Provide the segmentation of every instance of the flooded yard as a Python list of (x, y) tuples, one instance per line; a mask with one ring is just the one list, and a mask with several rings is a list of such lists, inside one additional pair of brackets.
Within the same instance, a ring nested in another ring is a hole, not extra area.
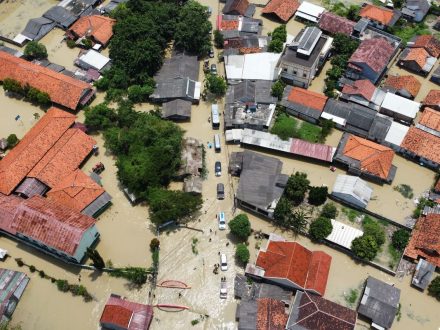
[(48, 54), (48, 60), (56, 64), (64, 66), (67, 70), (72, 70), (75, 68), (74, 61), (77, 57), (79, 53), (80, 49), (76, 47), (72, 49), (68, 47), (64, 39), (65, 35), (65, 31), (55, 28), (39, 41), (46, 46)]

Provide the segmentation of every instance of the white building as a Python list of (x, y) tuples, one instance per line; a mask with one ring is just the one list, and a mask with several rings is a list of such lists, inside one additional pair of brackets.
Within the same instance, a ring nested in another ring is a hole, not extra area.
[(306, 1), (303, 1), (297, 10), (294, 17), (296, 18), (299, 17), (302, 19), (317, 23), (321, 15), (325, 10), (326, 9), (322, 7), (311, 3)]
[(265, 53), (260, 53), (240, 55), (230, 55), (225, 57), (225, 67), (226, 77), (228, 81), (235, 80), (235, 81), (246, 80), (263, 80), (274, 81), (278, 78), (279, 70), (277, 67), (281, 54), (264, 52)]
[(406, 123), (411, 124), (415, 118), (420, 108), (421, 104), (418, 102), (416, 102), (389, 92), (387, 92), (380, 108), (380, 112), (397, 120)]
[(79, 57), (75, 62), (78, 66), (86, 70), (90, 69), (91, 68), (96, 70), (99, 71), (103, 70), (109, 63), (111, 59), (94, 50), (90, 50), (85, 53), (79, 56)]
[(344, 175), (341, 174), (337, 176), (336, 181), (333, 187), (332, 195), (350, 204), (355, 205), (362, 208), (366, 207), (371, 197), (373, 190), (372, 188), (368, 186), (366, 182), (358, 177), (354, 176)]
[(332, 231), (330, 235), (326, 237), (326, 240), (351, 250), (351, 244), (354, 239), (363, 235), (363, 231), (356, 228), (350, 226), (344, 223), (331, 219), (331, 222), (333, 227)]
[(406, 135), (409, 129), (409, 127), (407, 126), (393, 121), (388, 131), (383, 144), (387, 145), (393, 149), (398, 151), (402, 142)]

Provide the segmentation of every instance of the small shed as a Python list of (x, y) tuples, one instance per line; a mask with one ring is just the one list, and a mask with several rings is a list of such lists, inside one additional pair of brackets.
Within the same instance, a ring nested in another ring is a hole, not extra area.
[(104, 71), (106, 69), (110, 66), (110, 58), (109, 58), (94, 50), (90, 50), (85, 53), (81, 54), (75, 61), (75, 64), (81, 68), (86, 70), (90, 69), (94, 69), (100, 72)]
[(426, 289), (429, 284), (434, 273), (436, 268), (436, 266), (421, 258), (418, 262), (417, 266), (412, 279), (412, 285), (422, 290), (422, 291)]
[(333, 187), (332, 195), (348, 203), (349, 204), (364, 208), (366, 207), (371, 197), (373, 190), (366, 182), (358, 177), (341, 174), (337, 176), (336, 181)]

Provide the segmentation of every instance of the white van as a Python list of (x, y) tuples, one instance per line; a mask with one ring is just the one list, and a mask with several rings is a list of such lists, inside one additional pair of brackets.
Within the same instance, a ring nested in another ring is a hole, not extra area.
[(226, 228), (226, 220), (225, 213), (223, 212), (219, 212), (218, 217), (218, 226), (220, 230), (225, 230)]
[(222, 252), (220, 259), (220, 267), (222, 271), (227, 271), (228, 268), (227, 263), (227, 258), (225, 254), (223, 253)]

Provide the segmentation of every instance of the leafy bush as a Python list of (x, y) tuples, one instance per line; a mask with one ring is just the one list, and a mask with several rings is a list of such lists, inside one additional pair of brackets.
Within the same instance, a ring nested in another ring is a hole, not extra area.
[(320, 216), (323, 217), (330, 219), (336, 219), (338, 212), (337, 208), (335, 204), (330, 202), (330, 203), (325, 204), (321, 212)]
[(160, 242), (157, 238), (153, 238), (150, 243), (150, 250), (153, 251), (154, 251), (159, 248), (160, 244)]
[(91, 40), (89, 38), (85, 38), (81, 40), (81, 44), (85, 47), (84, 48), (88, 49), (92, 48), (93, 44)]
[(362, 223), (363, 228), (365, 236), (369, 236), (373, 237), (378, 247), (379, 247), (384, 244), (385, 240), (385, 232), (381, 225), (377, 222), (367, 216), (366, 215)]
[(376, 256), (379, 249), (379, 248), (374, 237), (370, 236), (364, 234), (364, 235), (358, 237), (353, 240), (351, 245), (351, 249), (356, 256), (362, 259), (369, 260), (369, 261), (373, 260)]
[(215, 30), (214, 33), (214, 43), (217, 48), (222, 49), (224, 46), (224, 38), (222, 34), (219, 30)]
[(18, 144), (19, 140), (15, 134), (10, 134), (7, 138), (8, 148), (11, 149), (16, 145)]
[(400, 251), (403, 251), (407, 245), (410, 237), (410, 233), (406, 230), (402, 229), (398, 229), (393, 233), (392, 238), (392, 246), (396, 249)]
[(423, 210), (425, 206), (432, 207), (436, 206), (435, 205), (435, 202), (423, 197), (421, 198), (420, 198), (416, 208), (413, 212), (412, 217), (417, 219), (418, 218), (421, 216), (422, 210)]
[(244, 264), (245, 264), (249, 261), (250, 255), (250, 253), (246, 245), (241, 243), (237, 245), (236, 249), (235, 256), (238, 260)]
[(239, 214), (231, 220), (228, 224), (232, 234), (236, 236), (240, 239), (245, 240), (248, 238), (251, 233), (251, 225), (248, 216), (245, 214)]
[(56, 284), (59, 291), (66, 292), (68, 292), (70, 287), (68, 281), (59, 279), (60, 280), (56, 280)]
[(284, 24), (275, 28), (271, 35), (272, 39), (270, 43), (269, 42), (268, 51), (270, 52), (281, 53), (283, 49), (283, 45), (286, 41), (287, 40), (287, 36), (286, 25)]
[(278, 100), (281, 100), (286, 84), (282, 81), (281, 80), (277, 80), (272, 86), (271, 91), (271, 95), (278, 98)]
[(39, 276), (42, 278), (44, 278), (46, 275), (44, 271), (42, 270), (39, 271)]
[(36, 41), (29, 41), (26, 45), (24, 50), (24, 54), (27, 58), (32, 59), (44, 59), (48, 56), (46, 47), (42, 44)]
[(142, 86), (138, 85), (133, 85), (128, 88), (128, 99), (134, 103), (146, 102), (149, 100), (149, 96), (154, 92), (155, 84), (154, 80), (150, 79), (147, 83), (147, 84)]
[(72, 49), (76, 47), (76, 43), (75, 41), (71, 39), (67, 39), (66, 44), (68, 48)]
[(309, 187), (310, 182), (307, 178), (307, 174), (302, 172), (296, 172), (295, 174), (290, 176), (287, 183), (284, 193), (286, 197), (296, 205), (300, 204), (304, 199), (306, 193)]
[(19, 94), (23, 95), (24, 93), (23, 88), (19, 82), (13, 79), (9, 78), (5, 78), (3, 81), (3, 88), (6, 92), (10, 92)]
[(218, 75), (211, 74), (207, 74), (206, 79), (205, 86), (208, 91), (218, 97), (224, 96), (226, 92), (227, 86), (226, 82), (224, 78)]
[(324, 204), (327, 198), (328, 193), (328, 189), (325, 185), (321, 187), (310, 187), (309, 192), (308, 200), (310, 204), (317, 206)]
[(292, 137), (298, 137), (297, 128), (296, 130), (297, 124), (297, 120), (285, 114), (280, 114), (276, 119), (274, 124), (270, 131), (271, 133), (276, 135), (283, 140), (287, 140)]
[(408, 199), (412, 199), (414, 196), (413, 190), (412, 187), (406, 184), (400, 184), (394, 187), (393, 186), (393, 190), (398, 191), (404, 197)]
[(140, 285), (145, 284), (148, 278), (148, 272), (145, 268), (137, 267), (127, 267), (123, 268), (119, 268), (109, 273), (110, 276), (115, 277), (120, 277), (124, 278), (128, 280), (132, 283), (136, 285)]
[(30, 272), (33, 273), (36, 271), (36, 267), (32, 265), (29, 267)]
[(428, 287), (428, 293), (435, 298), (440, 301), (440, 276), (438, 276), (433, 280), (432, 280)]
[(330, 219), (328, 218), (323, 217), (319, 217), (311, 223), (309, 230), (309, 233), (313, 240), (320, 241), (322, 240), (331, 234), (333, 227)]

